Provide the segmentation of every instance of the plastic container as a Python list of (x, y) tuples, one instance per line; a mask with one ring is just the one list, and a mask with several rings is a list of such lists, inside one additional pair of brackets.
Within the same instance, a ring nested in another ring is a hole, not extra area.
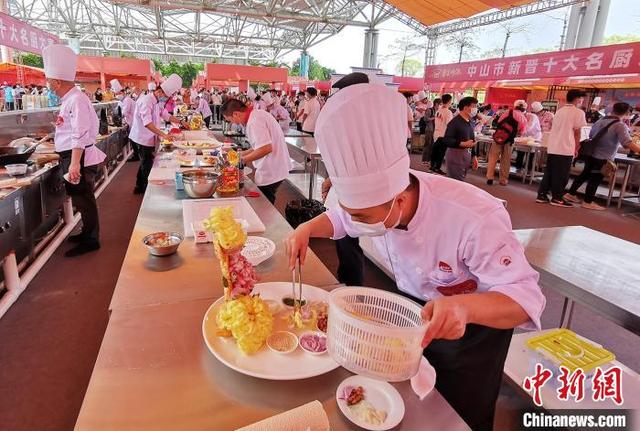
[(25, 175), (28, 167), (28, 166), (29, 165), (20, 163), (18, 164), (11, 164), (5, 165), (5, 169), (6, 169), (8, 175), (13, 176), (20, 176)]
[(333, 290), (330, 294), (328, 318), (328, 351), (335, 361), (345, 368), (354, 373), (393, 382), (408, 380), (417, 373), (423, 352), (421, 345), (426, 329), (422, 321), (420, 305), (402, 296), (377, 289), (358, 287), (344, 287)]
[(526, 342), (527, 347), (541, 355), (544, 363), (552, 366), (549, 368), (555, 368), (554, 371), (558, 371), (560, 366), (564, 366), (572, 372), (579, 368), (587, 375), (597, 367), (607, 364), (615, 359), (615, 355), (602, 347), (586, 340), (579, 336), (573, 331), (566, 329), (556, 329), (535, 337), (530, 338)]

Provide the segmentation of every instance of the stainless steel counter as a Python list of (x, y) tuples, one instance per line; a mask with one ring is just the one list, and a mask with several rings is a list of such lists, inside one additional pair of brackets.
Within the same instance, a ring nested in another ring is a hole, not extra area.
[(640, 245), (635, 244), (582, 226), (520, 230), (514, 231), (524, 248), (528, 260), (541, 275), (541, 284), (558, 292), (567, 298), (562, 323), (569, 324), (573, 300), (606, 317), (635, 334), (640, 335), (640, 275), (637, 270), (637, 264), (640, 253)]
[(318, 169), (318, 164), (322, 157), (319, 151), (314, 137), (308, 135), (303, 137), (286, 137), (285, 141), (289, 147), (289, 151), (301, 155), (305, 161), (305, 166), (307, 159), (309, 162), (309, 180), (308, 199), (313, 199), (317, 173)]
[[(101, 431), (128, 431), (196, 430), (229, 431), (317, 399), (322, 402), (330, 420), (332, 431), (352, 430), (356, 428), (341, 415), (335, 401), (335, 392), (338, 384), (351, 374), (342, 368), (319, 377), (296, 381), (283, 382), (263, 380), (242, 375), (224, 366), (208, 351), (201, 334), (202, 317), (212, 301), (206, 299), (125, 310), (113, 310), (76, 425), (76, 430)], [(468, 430), (467, 426), (436, 390), (421, 402), (412, 391), (408, 382), (394, 384), (404, 399), (406, 410), (404, 420), (395, 430), (417, 431)]]
[(299, 131), (295, 129), (290, 129), (286, 132), (285, 133), (285, 137), (309, 137), (312, 136), (308, 133)]
[[(207, 298), (211, 300), (222, 296), (221, 273), (211, 244), (195, 244), (192, 238), (186, 238), (175, 255), (167, 257), (151, 257), (141, 241), (143, 237), (152, 232), (168, 230), (183, 232), (182, 209), (182, 202), (176, 199), (175, 181), (168, 181), (163, 184), (149, 184), (131, 238), (110, 306), (113, 310)], [(290, 280), (291, 276), (282, 242), (293, 230), (284, 218), (262, 194), (259, 198), (246, 198), (267, 228), (263, 235), (276, 243), (276, 253), (268, 260), (255, 268), (262, 282)], [(307, 256), (304, 282), (316, 286), (336, 285), (337, 281), (333, 275), (322, 263), (312, 251)], [(258, 190), (252, 182), (246, 181), (245, 190)]]

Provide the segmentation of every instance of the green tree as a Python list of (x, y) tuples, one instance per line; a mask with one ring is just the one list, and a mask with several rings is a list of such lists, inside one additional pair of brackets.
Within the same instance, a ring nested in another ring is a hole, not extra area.
[[(310, 56), (309, 59), (309, 74), (308, 78), (311, 80), (321, 80), (319, 81), (329, 80), (332, 74), (336, 73), (334, 69), (322, 66), (314, 57)], [(289, 76), (300, 76), (300, 59), (296, 59), (289, 70)]]
[(423, 64), (419, 61), (412, 58), (408, 58), (403, 61), (400, 61), (396, 66), (396, 73), (402, 76), (408, 76), (412, 77), (421, 76), (423, 71)]
[(183, 87), (190, 87), (200, 71), (204, 70), (204, 64), (200, 63), (194, 63), (190, 62), (180, 63), (174, 60), (170, 61), (169, 63), (165, 64), (158, 60), (153, 60), (155, 68), (158, 71), (165, 77), (175, 73), (181, 77), (183, 81)]
[(406, 76), (407, 75), (412, 76), (412, 74), (407, 72), (406, 67), (408, 61), (412, 59), (410, 57), (418, 54), (424, 47), (424, 43), (415, 35), (411, 34), (395, 39), (394, 42), (389, 45), (388, 49), (389, 55), (381, 56), (381, 60), (395, 59), (399, 59), (399, 68), (397, 68), (397, 73), (402, 76)]
[(20, 53), (17, 57), (18, 63), (28, 66), (42, 68), (44, 67), (43, 61), (42, 57), (36, 54), (30, 53)]
[(603, 45), (618, 44), (634, 42), (640, 41), (640, 35), (632, 34), (616, 34), (605, 37), (603, 40)]

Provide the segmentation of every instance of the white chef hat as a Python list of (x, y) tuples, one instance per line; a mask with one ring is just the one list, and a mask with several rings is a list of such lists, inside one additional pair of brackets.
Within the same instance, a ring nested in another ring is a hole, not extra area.
[(117, 93), (121, 92), (123, 88), (119, 81), (116, 79), (114, 79), (110, 81), (111, 89), (116, 93)]
[(320, 112), (316, 125), (315, 138), (340, 203), (348, 208), (357, 209), (369, 208), (388, 202), (407, 188), (410, 182), (409, 172), (410, 160), (406, 147), (407, 131), (407, 106), (405, 98), (395, 90), (379, 84), (357, 84), (342, 89), (330, 98)]
[(149, 91), (153, 91), (157, 89), (155, 82), (149, 82), (147, 85), (147, 87)]
[(541, 102), (537, 101), (536, 101), (532, 103), (531, 108), (531, 109), (533, 113), (537, 113), (543, 110), (543, 106)]
[(44, 64), (45, 77), (52, 79), (58, 79), (64, 81), (74, 81), (77, 69), (77, 55), (72, 49), (65, 45), (57, 44), (47, 45), (42, 51), (42, 55)]
[(248, 87), (246, 94), (249, 99), (254, 100), (256, 96), (256, 94), (252, 87)]
[(261, 100), (263, 100), (266, 106), (272, 105), (274, 101), (273, 98), (269, 92), (267, 92), (261, 96)]
[(175, 74), (171, 74), (165, 81), (160, 84), (160, 86), (167, 96), (171, 96), (179, 90), (182, 86), (182, 79), (179, 75)]
[(417, 100), (419, 101), (423, 100), (428, 97), (426, 92), (424, 90), (420, 90), (417, 94)]

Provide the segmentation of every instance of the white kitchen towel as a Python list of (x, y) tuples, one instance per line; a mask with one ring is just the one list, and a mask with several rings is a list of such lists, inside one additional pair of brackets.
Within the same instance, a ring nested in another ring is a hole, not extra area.
[(321, 403), (316, 400), (288, 411), (236, 430), (237, 431), (330, 431), (329, 421)]
[(422, 400), (432, 391), (435, 385), (436, 377), (435, 369), (430, 364), (427, 359), (423, 356), (420, 362), (419, 369), (416, 375), (411, 378), (411, 387), (418, 397)]

